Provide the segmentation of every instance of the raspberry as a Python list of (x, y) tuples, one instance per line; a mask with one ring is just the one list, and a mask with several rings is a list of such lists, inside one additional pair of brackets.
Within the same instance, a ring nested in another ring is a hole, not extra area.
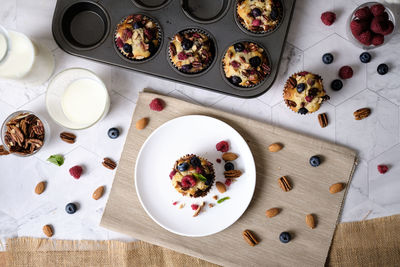
[(221, 159), (219, 158), (217, 158), (216, 161), (217, 163), (221, 163)]
[(321, 14), (321, 20), (325, 25), (329, 26), (333, 24), (336, 19), (336, 14), (332, 12), (328, 12), (330, 11), (326, 12), (325, 12)]
[(350, 24), (350, 28), (352, 32), (355, 37), (358, 37), (361, 33), (369, 28), (369, 22), (365, 20), (352, 20)]
[(388, 22), (388, 28), (384, 31), (382, 33), (383, 35), (387, 35), (392, 33), (394, 28), (394, 25), (392, 21), (388, 21), (387, 24)]
[(176, 174), (176, 170), (174, 169), (170, 172), (169, 176), (172, 181), (174, 175)]
[(298, 75), (303, 76), (307, 75), (309, 72), (305, 71), (301, 72), (299, 72)]
[(171, 204), (175, 205), (179, 202), (177, 201), (176, 201)]
[(196, 172), (200, 174), (203, 174), (203, 170), (199, 167), (197, 165), (196, 170)]
[(131, 38), (133, 34), (131, 30), (129, 29), (125, 29), (123, 32), (123, 39), (124, 39), (126, 40)]
[(117, 47), (122, 48), (124, 44), (121, 38), (119, 36), (116, 41), (116, 43)]
[(252, 25), (255, 26), (260, 26), (261, 24), (261, 20), (257, 19), (256, 19), (252, 21)]
[(230, 186), (232, 182), (232, 180), (230, 179), (226, 179), (225, 181), (225, 185)]
[(188, 58), (188, 57), (184, 52), (180, 52), (178, 55), (178, 59), (180, 60), (184, 60)]
[(191, 205), (192, 210), (197, 210), (199, 206), (200, 205), (194, 204)]
[(157, 98), (153, 99), (149, 105), (151, 110), (158, 111), (162, 111), (164, 108), (164, 103), (161, 99)]
[(372, 45), (376, 46), (380, 45), (384, 43), (384, 36), (380, 34), (375, 34), (372, 39), (371, 44), (372, 42)]
[(144, 28), (144, 35), (148, 38), (146, 39), (151, 40), (153, 39), (153, 35), (152, 31), (146, 28)]
[(386, 165), (378, 165), (377, 168), (379, 172), (379, 173), (383, 174), (387, 172), (388, 170), (388, 166)]
[(367, 46), (371, 45), (372, 38), (372, 34), (370, 30), (368, 30), (360, 34), (357, 38), (357, 40), (358, 40), (363, 44)]
[(354, 15), (356, 15), (354, 16), (361, 20), (369, 20), (372, 16), (372, 14), (369, 8), (367, 7), (368, 6), (361, 8), (356, 11)]
[(190, 188), (196, 185), (196, 179), (191, 175), (187, 175), (183, 177), (181, 181), (181, 184), (183, 188)]
[(371, 22), (371, 24), (370, 26), (371, 30), (375, 33), (382, 33), (386, 30), (387, 30), (389, 26), (388, 21), (389, 20), (385, 20), (382, 16), (377, 16), (379, 17), (375, 17)]
[(79, 179), (81, 175), (83, 170), (81, 166), (77, 165), (78, 166), (75, 166), (69, 169), (69, 171), (70, 175), (74, 177), (75, 179)]
[(306, 96), (305, 99), (307, 102), (311, 102), (313, 98), (314, 97), (308, 96)]
[(378, 16), (383, 14), (385, 10), (385, 7), (381, 4), (376, 4), (370, 7), (370, 9), (371, 13), (375, 16)]
[(339, 73), (339, 77), (342, 79), (348, 79), (352, 77), (353, 75), (353, 71), (351, 67), (349, 66), (344, 66), (340, 68)]
[(224, 141), (222, 141), (218, 143), (217, 142), (216, 147), (217, 151), (225, 152), (229, 151), (229, 146), (228, 142)]

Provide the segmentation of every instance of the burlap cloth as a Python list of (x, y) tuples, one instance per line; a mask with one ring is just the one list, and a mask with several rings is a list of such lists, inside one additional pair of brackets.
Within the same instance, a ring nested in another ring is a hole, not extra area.
[[(129, 243), (125, 243), (117, 241), (69, 241), (61, 240), (57, 241), (45, 239), (25, 238), (16, 238), (7, 240), (7, 252), (0, 253), (0, 266), (30, 266), (34, 267), (59, 266), (77, 266), (81, 267), (116, 266), (120, 267), (131, 266), (155, 266), (159, 267), (180, 266), (218, 266), (208, 262), (140, 241)], [(337, 226), (333, 241), (327, 261), (327, 266), (399, 266), (400, 260), (400, 234), (398, 228), (400, 224), (400, 215), (392, 216), (358, 222), (342, 223)], [(264, 266), (271, 266), (267, 262)]]

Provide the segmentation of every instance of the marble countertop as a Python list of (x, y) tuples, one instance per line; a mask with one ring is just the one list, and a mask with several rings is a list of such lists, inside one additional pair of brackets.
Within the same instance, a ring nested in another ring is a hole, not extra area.
[[(27, 158), (4, 156), (0, 158), (0, 241), (9, 237), (24, 236), (43, 237), (42, 228), (44, 224), (53, 224), (55, 231), (54, 239), (108, 239), (133, 240), (129, 237), (98, 227), (109, 193), (115, 172), (101, 166), (102, 158), (109, 157), (118, 162), (139, 91), (147, 88), (185, 100), (216, 108), (309, 134), (353, 148), (359, 152), (359, 162), (346, 199), (341, 221), (354, 221), (400, 213), (400, 163), (400, 122), (400, 33), (396, 34), (389, 43), (371, 52), (373, 59), (369, 64), (361, 64), (358, 57), (362, 51), (347, 40), (345, 28), (346, 21), (353, 8), (365, 1), (333, 0), (298, 0), (278, 76), (272, 88), (266, 94), (254, 99), (243, 99), (226, 96), (171, 82), (72, 56), (59, 49), (51, 36), (51, 21), (56, 1), (44, 0), (0, 0), (0, 25), (23, 32), (33, 39), (49, 47), (55, 56), (56, 65), (55, 74), (68, 67), (82, 67), (92, 70), (100, 76), (110, 90), (111, 108), (106, 118), (92, 128), (75, 132), (78, 137), (74, 146), (61, 142), (57, 135), (64, 130), (49, 118), (45, 106), (45, 93), (47, 85), (33, 87), (4, 80), (0, 81), (0, 122), (13, 111), (22, 109), (34, 111), (45, 118), (49, 123), (53, 134), (48, 144), (37, 155)], [(296, 115), (286, 107), (282, 100), (282, 86), (288, 75), (303, 70), (319, 73), (327, 86), (337, 75), (338, 69), (344, 65), (351, 65), (355, 72), (353, 78), (345, 82), (344, 88), (339, 93), (326, 88), (331, 100), (323, 105), (320, 111), (328, 114), (330, 125), (324, 129), (319, 126), (316, 114), (301, 116)], [(323, 25), (320, 20), (320, 14), (328, 9), (337, 13), (337, 21), (330, 27)], [(357, 108), (370, 107), (373, 113), (365, 120), (355, 121), (352, 114)], [(46, 161), (48, 155), (62, 153), (65, 157), (65, 165), (58, 167)], [(78, 180), (72, 179), (67, 170), (77, 164), (84, 165), (84, 175)], [(107, 130), (115, 125), (123, 130), (119, 139), (112, 140), (107, 137)], [(91, 197), (92, 192), (100, 185), (106, 185), (105, 196), (96, 202)], [(79, 211), (73, 215), (67, 214), (63, 209), (68, 202), (79, 202)], [(48, 184), (46, 191), (40, 196), (34, 194), (34, 185), (45, 179)], [(321, 60), (322, 54), (332, 52), (336, 58), (331, 65), (324, 65)], [(390, 70), (387, 75), (379, 76), (375, 68), (381, 63), (389, 64)], [(391, 167), (385, 175), (378, 174), (377, 164), (386, 164)]]

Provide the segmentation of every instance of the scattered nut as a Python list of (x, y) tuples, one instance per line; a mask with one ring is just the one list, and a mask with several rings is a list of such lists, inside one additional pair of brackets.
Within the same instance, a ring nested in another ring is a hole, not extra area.
[(211, 203), (210, 203), (208, 204), (209, 208), (211, 208), (215, 205)]
[(224, 175), (226, 179), (231, 178), (237, 178), (241, 176), (242, 174), (243, 173), (239, 170), (229, 170), (231, 171), (226, 171), (225, 170)]
[(53, 235), (53, 230), (51, 225), (47, 225), (43, 226), (43, 233), (48, 237), (52, 237)]
[(109, 158), (104, 158), (102, 163), (104, 167), (109, 168), (107, 169), (113, 170), (115, 169), (117, 165), (114, 161)]
[(136, 123), (136, 127), (139, 131), (140, 130), (144, 129), (147, 125), (149, 121), (149, 119), (147, 118), (143, 118), (139, 120)]
[(244, 230), (242, 234), (242, 235), (245, 240), (250, 246), (254, 246), (258, 244), (259, 243), (252, 232), (249, 230)]
[(286, 192), (291, 190), (292, 189), (291, 185), (288, 180), (284, 175), (283, 177), (279, 178), (278, 181), (279, 184), (282, 189), (282, 190)]
[(318, 120), (321, 127), (321, 128), (325, 128), (328, 124), (328, 120), (327, 115), (326, 113), (322, 113), (318, 115)]
[(222, 155), (222, 159), (225, 161), (232, 161), (238, 158), (238, 155), (234, 153), (228, 152), (227, 152)]
[(179, 207), (179, 209), (180, 209), (184, 208), (185, 204), (186, 203), (181, 203)]
[(202, 205), (199, 205), (193, 216), (193, 217), (197, 217), (199, 214), (202, 208), (203, 208), (205, 204), (204, 200), (201, 204)]
[(272, 152), (276, 152), (280, 151), (283, 147), (283, 145), (279, 143), (273, 143), (275, 144), (271, 144), (268, 148), (269, 151)]
[(215, 194), (213, 197), (214, 200), (217, 200), (218, 198), (217, 194), (216, 196)]
[(223, 183), (219, 182), (216, 182), (216, 186), (219, 192), (222, 193), (226, 192), (226, 187)]
[(338, 192), (342, 191), (345, 187), (346, 186), (342, 183), (337, 183), (332, 185), (331, 185), (329, 189), (329, 192), (332, 194), (338, 193)]
[(369, 116), (371, 112), (372, 111), (368, 108), (363, 108), (356, 110), (353, 114), (355, 118), (355, 120), (361, 120)]
[(60, 136), (61, 140), (62, 140), (67, 143), (71, 144), (75, 143), (76, 135), (72, 134), (74, 133), (63, 132), (59, 134), (61, 135)]
[(266, 216), (269, 218), (275, 217), (278, 213), (279, 215), (280, 209), (278, 208), (270, 208), (272, 209), (268, 209), (266, 212)]
[(3, 145), (0, 145), (0, 155), (8, 155), (9, 153), (4, 147)]
[(35, 193), (39, 195), (43, 193), (45, 189), (46, 183), (45, 181), (41, 181), (43, 182), (39, 182), (36, 186), (35, 189)]
[(101, 186), (97, 188), (94, 192), (92, 196), (93, 199), (97, 200), (101, 198), (104, 192), (104, 186)]
[(316, 226), (315, 219), (313, 215), (311, 214), (307, 214), (305, 220), (307, 225), (312, 229), (314, 229)]

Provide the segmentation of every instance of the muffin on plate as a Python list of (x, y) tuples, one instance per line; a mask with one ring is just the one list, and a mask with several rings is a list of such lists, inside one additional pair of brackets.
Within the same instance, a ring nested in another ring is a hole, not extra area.
[(133, 60), (143, 60), (149, 58), (156, 53), (160, 44), (160, 29), (156, 22), (147, 16), (140, 14), (135, 14), (127, 17), (122, 22), (118, 24), (115, 34), (115, 43), (120, 53), (126, 58)]
[(214, 58), (215, 50), (214, 44), (211, 38), (204, 32), (200, 30), (186, 30), (175, 34), (169, 45), (169, 53), (170, 59), (173, 65), (180, 71), (184, 73), (192, 74), (201, 72), (208, 68)]
[(169, 176), (172, 182), (172, 186), (180, 193), (185, 196), (195, 197), (202, 197), (206, 196), (213, 184), (215, 179), (215, 174), (213, 164), (205, 159), (192, 154), (179, 158), (181, 159), (177, 160)]
[(244, 87), (251, 87), (256, 85), (263, 81), (270, 72), (270, 64), (266, 53), (262, 47), (253, 42), (238, 42), (228, 48), (223, 59), (223, 68), (225, 76), (233, 85)]
[(282, 18), (283, 11), (281, 3), (279, 0), (238, 0), (236, 9), (238, 21), (242, 24), (244, 28), (252, 32), (257, 33), (265, 33), (274, 30), (279, 24)]
[(283, 97), (286, 104), (293, 111), (303, 115), (305, 114), (314, 112), (318, 110), (323, 102), (330, 99), (330, 98), (326, 93), (323, 86), (322, 78), (318, 75), (305, 71), (297, 73), (290, 76), (285, 84), (284, 89)]

